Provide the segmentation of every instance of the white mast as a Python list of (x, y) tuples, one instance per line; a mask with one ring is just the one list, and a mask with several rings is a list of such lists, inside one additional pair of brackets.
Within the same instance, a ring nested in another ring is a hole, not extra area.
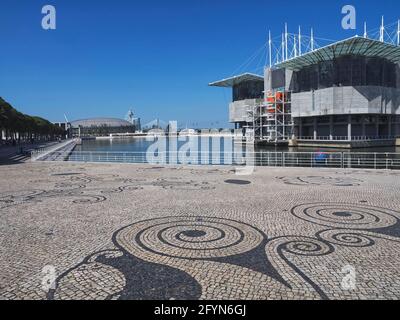
[(311, 51), (314, 51), (314, 35), (313, 28), (311, 28)]
[(269, 29), (269, 39), (268, 43), (269, 49), (269, 66), (271, 69), (272, 65), (272, 43), (271, 32)]
[(286, 61), (285, 60), (285, 47), (284, 34), (282, 34), (282, 62)]
[(366, 21), (365, 23), (364, 21), (364, 38), (368, 38), (367, 25)]
[(298, 40), (299, 52), (299, 56), (303, 55), (302, 54), (301, 38), (301, 26), (299, 26), (299, 35)]
[(399, 46), (400, 44), (400, 20), (398, 20), (398, 24), (397, 37), (397, 46)]
[(384, 34), (385, 30), (384, 23), (384, 16), (382, 16), (382, 21), (380, 31), (380, 41), (383, 42), (384, 42)]
[(285, 60), (288, 60), (288, 30), (287, 23), (285, 23)]
[(296, 57), (298, 56), (297, 51), (297, 38), (295, 34), (294, 36), (294, 46), (293, 44), (294, 50), (294, 56)]

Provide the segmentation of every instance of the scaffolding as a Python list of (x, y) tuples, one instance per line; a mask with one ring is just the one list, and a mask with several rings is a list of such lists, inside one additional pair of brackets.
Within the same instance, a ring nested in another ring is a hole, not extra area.
[(265, 100), (253, 106), (248, 106), (247, 111), (247, 118), (251, 120), (246, 127), (246, 137), (248, 142), (265, 142), (278, 144), (281, 143), (286, 143), (292, 138), (294, 124), (293, 123), (291, 111), (291, 92), (281, 89), (267, 92)]

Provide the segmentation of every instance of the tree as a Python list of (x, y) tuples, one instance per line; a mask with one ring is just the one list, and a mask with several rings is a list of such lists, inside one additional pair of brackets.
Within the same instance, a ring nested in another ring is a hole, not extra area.
[(6, 139), (15, 138), (18, 132), (19, 139), (27, 140), (31, 139), (33, 135), (38, 139), (53, 139), (62, 136), (65, 131), (61, 128), (40, 117), (33, 117), (19, 112), (3, 99), (0, 96), (0, 130), (4, 130), (6, 133)]

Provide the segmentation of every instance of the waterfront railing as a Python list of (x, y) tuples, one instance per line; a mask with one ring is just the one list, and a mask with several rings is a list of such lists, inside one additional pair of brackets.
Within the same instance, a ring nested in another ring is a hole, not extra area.
[(41, 157), (41, 150), (32, 153), (32, 159), (40, 159), (43, 161), (58, 161), (85, 162), (124, 163), (151, 164), (166, 165), (236, 165), (240, 166), (249, 165), (275, 167), (295, 167), (328, 168), (346, 168), (400, 170), (400, 153), (361, 153), (339, 152), (231, 152), (218, 152), (214, 153), (198, 152), (193, 153), (163, 152), (157, 152), (152, 154), (144, 152), (110, 152), (88, 151), (74, 151), (70, 152), (58, 151), (53, 152), (52, 156)]
[(341, 141), (345, 142), (364, 141), (364, 142), (380, 140), (392, 140), (399, 139), (400, 137), (398, 136), (350, 136), (352, 137), (346, 136), (316, 136), (318, 137), (310, 136), (301, 136), (296, 138), (296, 140), (303, 140), (324, 141)]

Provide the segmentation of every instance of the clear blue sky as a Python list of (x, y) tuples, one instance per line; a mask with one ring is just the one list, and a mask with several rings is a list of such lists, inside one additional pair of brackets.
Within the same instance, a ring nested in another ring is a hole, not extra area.
[[(387, 22), (396, 21), (400, 16), (400, 1), (324, 1), (186, 0), (156, 0), (150, 1), (112, 0), (0, 0), (0, 96), (24, 113), (41, 116), (53, 121), (62, 120), (64, 112), (72, 119), (102, 116), (124, 117), (130, 107), (146, 122), (157, 117), (164, 120), (176, 120), (189, 125), (196, 123), (206, 126), (218, 122), (218, 126), (227, 126), (228, 104), (231, 98), (230, 90), (208, 87), (209, 82), (230, 76), (258, 49), (266, 42), (268, 28), (275, 36), (280, 34), (286, 20), (294, 33), (301, 24), (305, 34), (313, 26), (317, 37), (339, 40), (362, 32), (363, 21), (367, 20), (371, 29), (379, 26), (380, 15), (384, 15)], [(346, 31), (341, 28), (341, 9), (346, 3), (356, 6), (358, 31)], [(57, 31), (44, 31), (41, 27), (41, 7), (46, 4), (53, 4), (57, 10)], [(262, 56), (252, 70), (265, 62)]]

